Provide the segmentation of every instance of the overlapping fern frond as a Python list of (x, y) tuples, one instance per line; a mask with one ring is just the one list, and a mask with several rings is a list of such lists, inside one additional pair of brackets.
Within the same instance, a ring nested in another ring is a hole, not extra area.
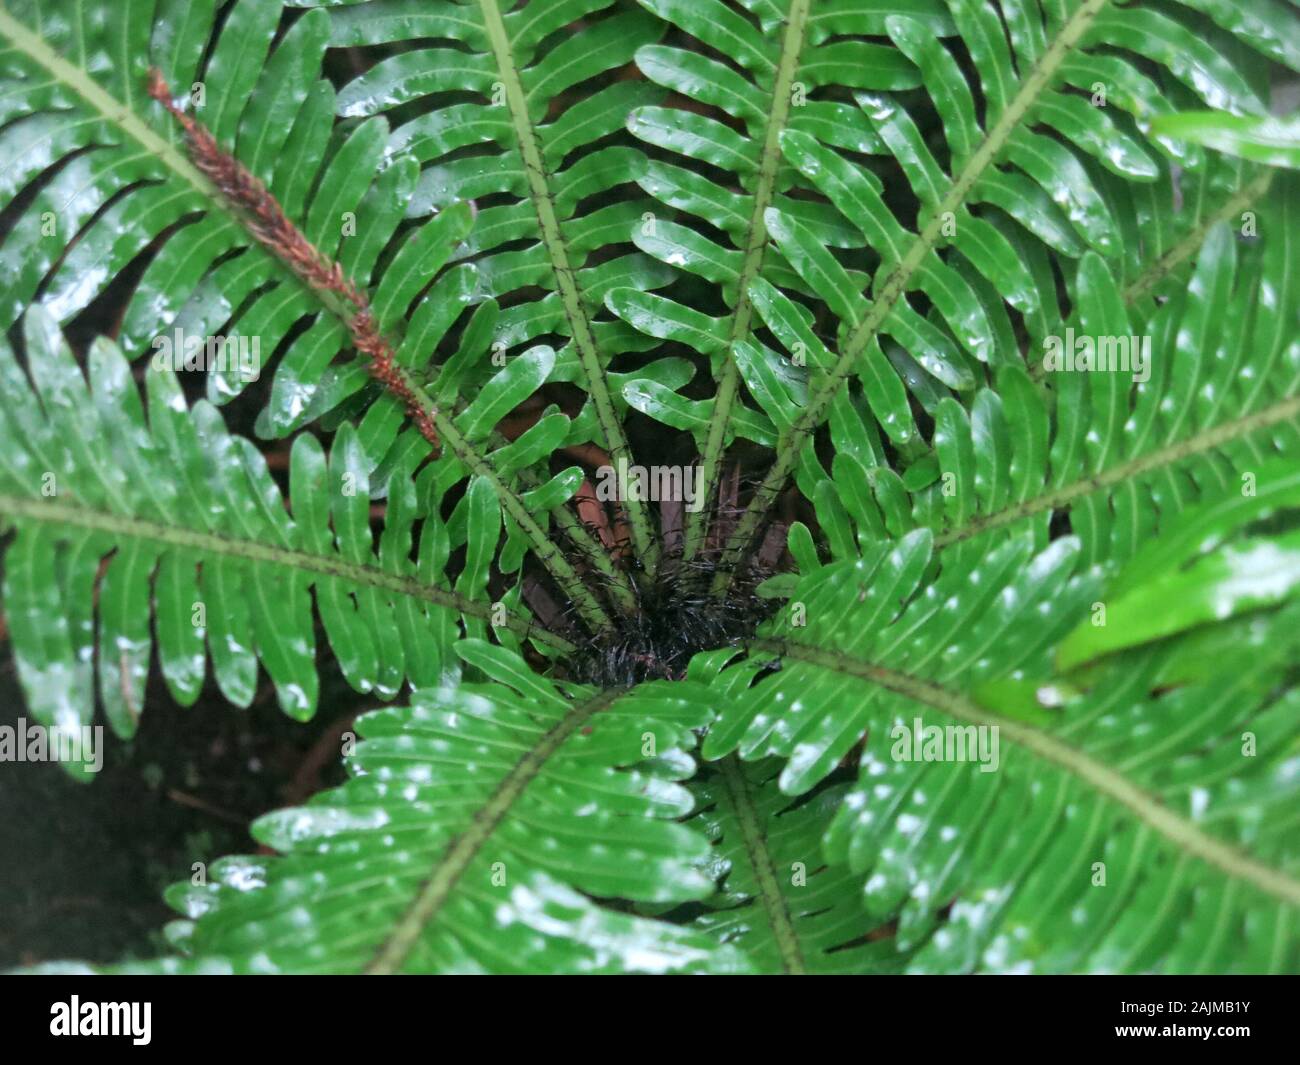
[[(326, 47), (363, 44), (394, 22), (368, 16), (359, 31), (319, 10), (282, 24), (283, 7), (274, 0), (240, 0), (217, 22), (215, 5), (164, 5), (156, 22), (154, 0), (133, 0), (108, 16), (77, 9), (45, 26), (39, 8), (19, 3), (0, 12), (11, 92), (29, 110), (3, 131), (14, 159), (5, 193), (18, 196), (3, 253), (16, 270), (5, 283), (8, 327), (36, 295), (62, 323), (87, 310), (113, 282), (125, 304), (117, 340), (131, 359), (155, 352), (160, 339), (221, 336), (229, 345), (255, 347), (259, 366), (223, 368), (207, 375), (208, 398), (227, 402), (274, 362), (275, 375), (257, 427), (263, 436), (282, 436), (350, 402), (377, 497), (393, 468), (417, 462), (431, 450), (394, 397), (368, 388), (367, 366), (354, 355), (337, 300), (302, 281), (251, 235), (238, 209), (189, 161), (160, 109), (142, 89), (152, 65), (173, 85), (194, 87), (189, 105), (219, 144), (260, 180), (307, 240), (369, 294), (377, 325), (393, 342), (397, 365), (418, 385), (436, 375), (429, 408), (464, 408), (505, 368), (510, 404), (478, 410), (479, 440), (448, 448), (439, 478), (440, 496), (472, 473), (491, 481), (512, 539), (532, 547), (592, 629), (608, 623), (608, 615), (547, 540), (523, 494), (546, 485), (544, 500), (592, 564), (604, 563), (585, 532), (564, 507), (580, 486), (570, 470), (558, 484), (540, 462), (559, 444), (590, 439), (593, 426), (558, 413), (512, 453), (501, 455), (497, 421), (548, 379), (573, 380), (571, 350), (545, 361), (521, 355), (519, 367), (505, 365), (507, 348), (550, 329), (557, 315), (518, 329), (500, 315), (495, 298), (536, 283), (538, 269), (485, 256), (483, 267), (463, 260), (538, 229), (533, 205), (522, 200), (506, 220), (485, 209), (476, 242), (465, 243), (475, 211), (465, 198), (439, 195), (436, 168), (421, 170), (422, 155), (378, 113), (361, 123), (333, 118), (387, 106), (357, 99), (363, 84), (338, 92), (320, 75)], [(609, 243), (608, 216), (564, 237), (556, 228), (572, 206), (540, 189), (533, 199), (553, 207), (544, 266), (566, 293), (582, 256)], [(583, 350), (602, 432), (618, 426), (603, 373), (589, 343)], [(602, 265), (603, 276), (649, 284), (642, 255)], [(565, 182), (578, 200), (600, 189), (612, 171), (592, 158), (586, 179)], [(576, 115), (569, 122), (569, 151), (600, 134)], [(682, 367), (670, 362), (642, 372), (680, 384)], [(557, 55), (560, 81), (575, 72)], [(564, 305), (585, 322), (575, 297)]]

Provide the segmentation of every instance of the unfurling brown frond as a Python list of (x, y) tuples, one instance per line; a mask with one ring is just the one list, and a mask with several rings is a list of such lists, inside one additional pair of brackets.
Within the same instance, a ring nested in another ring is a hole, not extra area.
[(402, 403), (421, 435), (438, 451), (441, 443), (434, 423), (435, 412), (418, 398), (395, 362), (393, 348), (379, 330), (366, 294), (343, 271), (340, 264), (314, 246), (288, 217), (266, 186), (235, 158), (220, 148), (210, 131), (176, 105), (161, 71), (150, 69), (148, 91), (183, 127), (191, 161), (239, 212), (252, 237), (280, 259), (305, 283), (316, 290), (335, 293), (349, 308), (342, 314), (356, 350), (368, 359), (368, 372)]

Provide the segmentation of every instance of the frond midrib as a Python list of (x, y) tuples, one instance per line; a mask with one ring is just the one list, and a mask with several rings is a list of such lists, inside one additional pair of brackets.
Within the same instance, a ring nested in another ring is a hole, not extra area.
[(463, 874), (545, 764), (581, 726), (593, 716), (613, 703), (623, 692), (617, 689), (603, 692), (576, 704), (526, 752), (472, 817), (466, 830), (453, 840), (422, 884), (411, 904), (386, 938), (364, 971), (371, 975), (387, 975), (398, 971), (415, 946), (421, 934), (437, 917)]
[[(611, 395), (605, 370), (586, 311), (583, 306), (549, 183), (549, 175), (527, 107), (527, 101), (497, 0), (478, 0), (484, 26), (502, 84), (529, 186), (529, 194), (537, 217), (541, 239), (549, 260), (562, 305), (607, 448), (615, 464), (621, 459), (631, 462), (630, 448)], [(623, 503), (626, 507), (636, 549), (651, 576), (656, 565), (655, 544), (644, 503), (632, 492)]]
[[(207, 557), (218, 556), (270, 564), (326, 576), (432, 603), (490, 622), (490, 605), (468, 599), (460, 594), (337, 556), (324, 556), (244, 539), (239, 539), (78, 506), (56, 500), (45, 501), (0, 494), (0, 516), (78, 528), (195, 551)], [(536, 627), (523, 618), (508, 614), (503, 626), (523, 638), (535, 639), (565, 654), (574, 650), (568, 641)]]
[(1275, 171), (1266, 167), (1259, 176), (1228, 199), (1217, 211), (1213, 212), (1138, 277), (1123, 293), (1125, 303), (1132, 303), (1142, 298), (1181, 263), (1191, 258), (1201, 247), (1210, 231), (1215, 225), (1235, 218), (1240, 211), (1263, 197), (1271, 186)]
[(870, 681), (949, 716), (974, 725), (996, 726), (1001, 736), (1044, 761), (1061, 768), (1103, 796), (1129, 810), (1140, 821), (1168, 841), (1180, 854), (1200, 859), (1230, 880), (1244, 881), (1265, 894), (1293, 906), (1300, 907), (1300, 880), (1261, 862), (1233, 846), (1206, 833), (1188, 819), (1179, 815), (1118, 771), (1045, 731), (985, 709), (961, 694), (933, 682), (877, 664), (857, 661), (849, 656), (787, 640), (762, 638), (751, 641), (750, 647), (761, 652), (783, 656)]
[[(748, 336), (753, 309), (747, 289), (761, 271), (767, 244), (765, 213), (773, 201), (776, 178), (781, 162), (780, 136), (788, 121), (793, 83), (803, 48), (811, 0), (790, 0), (775, 77), (750, 218), (743, 240), (743, 258), (737, 282), (736, 304), (730, 317), (727, 346), (723, 353), (723, 366), (702, 458), (698, 491), (706, 504), (712, 497), (739, 384), (739, 369), (732, 352), (733, 345)], [(703, 506), (689, 515), (683, 545), (683, 557), (688, 561), (694, 558), (702, 545), (709, 507)]]
[(745, 850), (758, 887), (759, 900), (781, 957), (783, 972), (792, 975), (803, 975), (807, 972), (800, 943), (778, 881), (770, 850), (738, 758), (732, 754), (719, 762), (719, 769), (740, 828)]
[(1300, 417), (1300, 395), (1296, 395), (1262, 409), (1204, 430), (1185, 439), (1044, 493), (1016, 505), (985, 515), (976, 516), (966, 523), (937, 534), (934, 547), (939, 548), (971, 538), (987, 530), (1002, 527), (1043, 512), (1066, 508), (1079, 498), (1115, 487), (1154, 471), (1168, 467), (1197, 455), (1212, 451), (1261, 429)]

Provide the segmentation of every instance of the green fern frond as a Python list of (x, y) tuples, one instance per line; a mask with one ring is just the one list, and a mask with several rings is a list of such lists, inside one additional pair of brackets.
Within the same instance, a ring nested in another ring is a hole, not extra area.
[(1144, 323), (1140, 307), (1127, 306), (1105, 262), (1090, 252), (1080, 263), (1072, 328), (1089, 337), (1116, 337), (1133, 347), (1150, 337), (1145, 380), (1133, 384), (1134, 372), (1050, 373), (1052, 393), (1046, 398), (1021, 368), (1003, 368), (992, 386), (980, 389), (968, 410), (947, 396), (934, 406), (934, 460), (903, 472), (901, 482), (882, 472), (869, 489), (870, 473), (848, 455), (835, 459), (836, 476), (864, 487), (847, 495), (860, 536), (898, 535), (923, 523), (937, 530), (937, 544), (981, 552), (991, 529), (1001, 535), (1029, 525), (1044, 545), (1052, 513), (1067, 512), (1089, 560), (1124, 563), (1145, 539), (1159, 532), (1162, 517), (1211, 494), (1235, 492), (1269, 467), (1300, 456), (1296, 419), (1300, 412), (1300, 350), (1297, 346), (1296, 277), (1300, 261), (1294, 222), (1296, 198), (1289, 181), (1282, 184), (1276, 209), (1259, 212), (1266, 236), (1258, 246), (1241, 252), (1225, 225), (1214, 229), (1201, 252), (1186, 291), (1161, 304)]
[[(1038, 21), (1038, 5), (1007, 5), (1014, 56), (994, 8), (954, 0), (950, 6), (960, 38), (973, 60), (986, 109), (982, 127), (976, 120), (972, 91), (950, 53), (904, 16), (890, 19), (887, 28), (895, 43), (925, 71), (947, 139), (948, 163), (941, 166), (903, 103), (894, 96), (858, 94), (857, 101), (916, 197), (918, 228), (901, 225), (875, 192), (879, 180), (863, 166), (794, 132), (784, 137), (787, 156), (866, 233), (879, 258), (868, 300), (839, 261), (791, 221), (772, 232), (778, 247), (839, 319), (838, 352), (827, 359), (798, 416), (781, 437), (776, 457), (728, 544), (729, 568), (800, 461), (801, 453), (851, 375), (858, 375), (900, 447), (910, 444), (914, 430), (902, 391), (894, 378), (877, 343), (891, 337), (906, 354), (894, 356), (903, 380), (934, 378), (939, 395), (973, 389), (982, 362), (994, 366), (1021, 362), (1005, 306), (1023, 314), (1029, 335), (1039, 344), (1055, 328), (1057, 315), (1044, 316), (1044, 251), (1076, 261), (1089, 249), (1113, 263), (1110, 269), (1136, 283), (1200, 217), (1201, 208), (1172, 217), (1172, 206), (1119, 194), (1134, 183), (1151, 183), (1175, 161), (1183, 168), (1202, 169), (1205, 160), (1144, 136), (1132, 119), (1118, 119), (1057, 88), (1062, 84), (1132, 85), (1135, 68), (1114, 55), (1121, 48), (1165, 64), (1172, 84), (1182, 81), (1216, 107), (1257, 114), (1265, 107), (1246, 75), (1176, 18), (1136, 8), (1110, 9), (1105, 0), (1088, 0), (1067, 12), (1063, 5), (1043, 4), (1049, 35)], [(913, 290), (925, 295), (939, 314), (934, 321), (922, 317), (908, 301)], [(1157, 93), (1144, 92), (1142, 115), (1171, 109)], [(959, 255), (946, 263), (936, 254), (949, 246)], [(1204, 63), (1205, 78), (1191, 74), (1192, 63)], [(1093, 67), (1092, 49), (1108, 49)], [(1055, 136), (1032, 131), (1041, 125)]]
[[(259, 363), (250, 374), (232, 365), (208, 373), (208, 399), (222, 404), (242, 392), (276, 353), (282, 355), (258, 428), (265, 437), (285, 435), (358, 395), (370, 379), (362, 360), (333, 361), (351, 343), (331, 294), (306, 284), (253, 238), (236, 209), (152, 123), (159, 110), (142, 90), (148, 66), (157, 65), (171, 81), (202, 89), (201, 118), (216, 138), (265, 184), (311, 244), (363, 287), (373, 285), (372, 305), (379, 330), (395, 338), (396, 363), (412, 379), (431, 375), (432, 356), (467, 307), (483, 299), (477, 268), (467, 263), (443, 270), (469, 231), (472, 211), (457, 202), (420, 227), (402, 224), (421, 171), (409, 157), (381, 170), (390, 132), (382, 116), (358, 125), (330, 126), (336, 95), (327, 82), (315, 82), (330, 34), (329, 16), (312, 10), (291, 25), (267, 59), (281, 9), (267, 0), (239, 0), (216, 31), (215, 12), (200, 5), (182, 21), (170, 10), (155, 36), (147, 40), (153, 5), (132, 0), (111, 18), (87, 26), (84, 12), (42, 34), (39, 10), (0, 11), (0, 32), (9, 41), (14, 84), (35, 114), (4, 131), (16, 152), (9, 194), (37, 182), (5, 245), (6, 258), (22, 265), (8, 286), (9, 324), (38, 290), (55, 318), (66, 322), (100, 296), (108, 280), (144, 264), (123, 315), (119, 343), (132, 358), (171, 336), (214, 337), (252, 349)], [(595, 631), (609, 625), (606, 611), (547, 540), (519, 494), (446, 419), (434, 414), (452, 453), (446, 467), (491, 480), (504, 510)], [(415, 429), (404, 430), (401, 403), (382, 395), (360, 422), (369, 472), (380, 471), (375, 494), (384, 492), (383, 475), (396, 464), (421, 459), (430, 448)], [(488, 360), (495, 305), (466, 326), (442, 391), (453, 396), (471, 359), (487, 368), (472, 377), (481, 389), (499, 364)], [(129, 68), (105, 80), (98, 55), (131, 54)], [(210, 33), (218, 37), (202, 71), (198, 68)], [(547, 497), (560, 509), (571, 495)], [(579, 528), (570, 531), (580, 543), (590, 538)], [(89, 139), (94, 150), (75, 154)], [(42, 91), (25, 91), (33, 79)]]
[[(19, 531), (6, 556), (4, 596), (21, 680), (32, 712), (41, 723), (72, 729), (91, 722), (96, 690), (117, 735), (132, 736), (142, 713), (155, 629), (160, 666), (173, 699), (188, 706), (200, 695), (209, 654), (216, 683), (230, 703), (247, 707), (256, 693), (258, 662), (269, 672), (284, 712), (306, 719), (316, 710), (318, 688), (312, 598), (345, 676), (356, 689), (390, 699), (405, 682), (429, 686), (455, 666), (450, 647), (458, 637), (457, 614), (482, 629), (491, 614), (484, 569), (466, 571), (452, 590), (444, 574), (449, 545), (447, 529), (427, 504), (432, 467), (415, 480), (407, 468), (390, 478), (387, 519), (377, 545), (371, 537), (368, 475), (361, 439), (348, 423), (337, 432), (328, 460), (314, 436), (300, 435), (292, 448), (289, 477), (290, 514), (263, 457), (248, 441), (229, 435), (217, 411), (204, 401), (188, 410), (172, 372), (147, 373), (148, 417), (121, 351), (105, 341), (91, 348), (88, 385), (52, 317), (36, 306), (25, 317), (32, 390), (8, 347), (0, 348), (1, 423), (7, 444), (0, 451), (0, 517)], [(488, 490), (487, 528), (470, 528), (473, 539), (495, 544), (499, 520), (489, 485), (476, 480), (469, 498)], [(528, 637), (532, 626), (517, 614), (503, 628)], [(417, 560), (410, 559), (414, 522), (421, 521)], [(568, 646), (539, 631), (531, 635), (556, 650)]]
[[(227, 859), (211, 867), (209, 883), (176, 885), (168, 898), (188, 919), (171, 925), (170, 937), (187, 959), (130, 967), (149, 971), (318, 972), (737, 972), (749, 966), (734, 949), (716, 944), (706, 934), (624, 914), (592, 902), (589, 895), (671, 903), (700, 898), (713, 888), (703, 869), (709, 846), (702, 836), (672, 821), (692, 808), (691, 796), (677, 781), (696, 728), (711, 714), (700, 690), (652, 685), (630, 692), (561, 691), (503, 648), (468, 639), (455, 647), (464, 662), (494, 679), (415, 692), (410, 706), (378, 710), (357, 721), (363, 740), (346, 760), (355, 777), (300, 808), (276, 811), (254, 825), (255, 837), (285, 853), (283, 857)], [(646, 761), (647, 735), (656, 743), (657, 758)]]
[[(1048, 653), (1102, 590), (1094, 570), (1077, 574), (1079, 543), (1061, 538), (1036, 556), (1027, 536), (1005, 540), (972, 567), (947, 554), (933, 579), (931, 533), (917, 529), (891, 550), (879, 547), (856, 562), (833, 563), (800, 583), (772, 632), (750, 644), (758, 656), (779, 655), (782, 666), (727, 704), (702, 751), (711, 760), (737, 749), (745, 758), (788, 757), (779, 781), (783, 793), (797, 796), (816, 784), (865, 736), (857, 788), (847, 796), (824, 838), (827, 858), (865, 877), (864, 906), (879, 921), (898, 914), (896, 942), (912, 970), (1287, 971), (1297, 964), (1300, 869), (1288, 829), (1298, 701), (1279, 685), (1295, 657), (1295, 603), (1189, 634), (1187, 645), (1166, 642), (1138, 650), (1088, 676), (1059, 680)], [(938, 912), (955, 898), (952, 914), (940, 925)], [(1206, 653), (1216, 655), (1213, 674), (1203, 668)]]
[[(621, 417), (625, 408), (609, 387), (608, 374), (617, 355), (647, 347), (637, 335), (617, 322), (597, 323), (595, 314), (605, 293), (624, 284), (647, 290), (664, 285), (671, 275), (651, 259), (635, 253), (612, 257), (601, 253), (626, 242), (629, 225), (644, 211), (644, 204), (624, 195), (593, 209), (588, 205), (609, 190), (633, 182), (643, 165), (641, 154), (627, 146), (601, 143), (621, 127), (625, 109), (652, 98), (645, 84), (618, 82), (601, 86), (567, 109), (552, 104), (629, 62), (638, 47), (657, 39), (662, 30), (654, 20), (634, 12), (610, 13), (611, 0), (559, 0), (506, 11), (494, 0), (447, 4), (431, 15), (422, 3), (394, 1), (332, 11), (334, 46), (389, 45), (418, 36), (455, 40), (458, 48), (419, 48), (393, 54), (344, 87), (337, 102), (340, 116), (372, 116), (400, 108), (422, 110), (394, 130), (388, 155), (426, 164), (406, 211), (418, 218), (457, 201), (492, 197), (505, 200), (484, 209), (463, 255), (474, 255), (480, 296), (513, 303), (499, 318), (495, 341), (507, 348), (553, 333), (567, 337), (556, 379), (583, 382), (603, 440), (615, 462), (630, 457)], [(627, 500), (636, 547), (652, 568), (655, 541), (641, 500)], [(487, 101), (439, 107), (439, 96), (468, 90), (486, 96)], [(588, 18), (594, 21), (553, 48), (541, 48), (560, 28)], [(517, 299), (514, 294), (537, 287), (545, 294)], [(527, 240), (518, 251), (503, 246)]]
[[(749, 339), (754, 310), (749, 287), (765, 275), (802, 287), (800, 279), (778, 255), (768, 253), (767, 213), (778, 207), (794, 213), (824, 241), (840, 247), (861, 247), (861, 238), (833, 209), (789, 194), (797, 176), (784, 162), (779, 145), (786, 130), (810, 127), (852, 147), (874, 138), (864, 120), (842, 105), (805, 100), (811, 86), (843, 80), (863, 88), (906, 88), (917, 84), (916, 73), (905, 59), (877, 45), (850, 42), (818, 46), (811, 0), (791, 0), (783, 8), (754, 5), (759, 29), (720, 2), (680, 3), (673, 0), (646, 0), (645, 6), (709, 48), (739, 64), (741, 73), (696, 49), (651, 45), (637, 52), (638, 67), (655, 82), (703, 106), (718, 109), (730, 124), (697, 112), (655, 106), (636, 108), (628, 114), (628, 129), (645, 142), (728, 175), (728, 184), (741, 186), (739, 194), (678, 163), (652, 161), (638, 181), (647, 192), (691, 220), (696, 228), (651, 216), (632, 234), (639, 247), (660, 260), (719, 285), (728, 313), (717, 322), (673, 301), (644, 296), (632, 289), (614, 290), (605, 299), (611, 310), (649, 335), (683, 343), (714, 360), (717, 391), (704, 439), (699, 492), (711, 500), (718, 480), (723, 449), (732, 430), (741, 375), (728, 349)], [(699, 553), (704, 534), (703, 510), (688, 521), (682, 553), (688, 562)], [(708, 234), (724, 233), (730, 247), (721, 245)], [(659, 410), (643, 405), (637, 408), (654, 416)]]

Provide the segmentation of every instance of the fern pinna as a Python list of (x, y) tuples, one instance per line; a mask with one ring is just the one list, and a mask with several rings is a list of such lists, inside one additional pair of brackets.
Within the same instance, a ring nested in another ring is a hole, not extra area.
[(33, 724), (69, 740), (102, 719), (123, 740), (139, 729), (151, 675), (184, 707), (211, 682), (229, 704), (248, 707), (264, 674), (287, 715), (317, 713), (325, 654), (364, 702), (344, 784), (254, 822), (253, 836), (280, 854), (224, 858), (170, 892), (172, 956), (115, 968), (167, 972), (1271, 972), (1300, 970), (1300, 859), (1292, 815), (1300, 705), (1295, 679), (1300, 544), (1300, 146), (1285, 108), (1300, 81), (1300, 17), (1278, 0), (997, 0), (344, 0), (5, 0), (1, 10), (0, 516), (8, 638)]

